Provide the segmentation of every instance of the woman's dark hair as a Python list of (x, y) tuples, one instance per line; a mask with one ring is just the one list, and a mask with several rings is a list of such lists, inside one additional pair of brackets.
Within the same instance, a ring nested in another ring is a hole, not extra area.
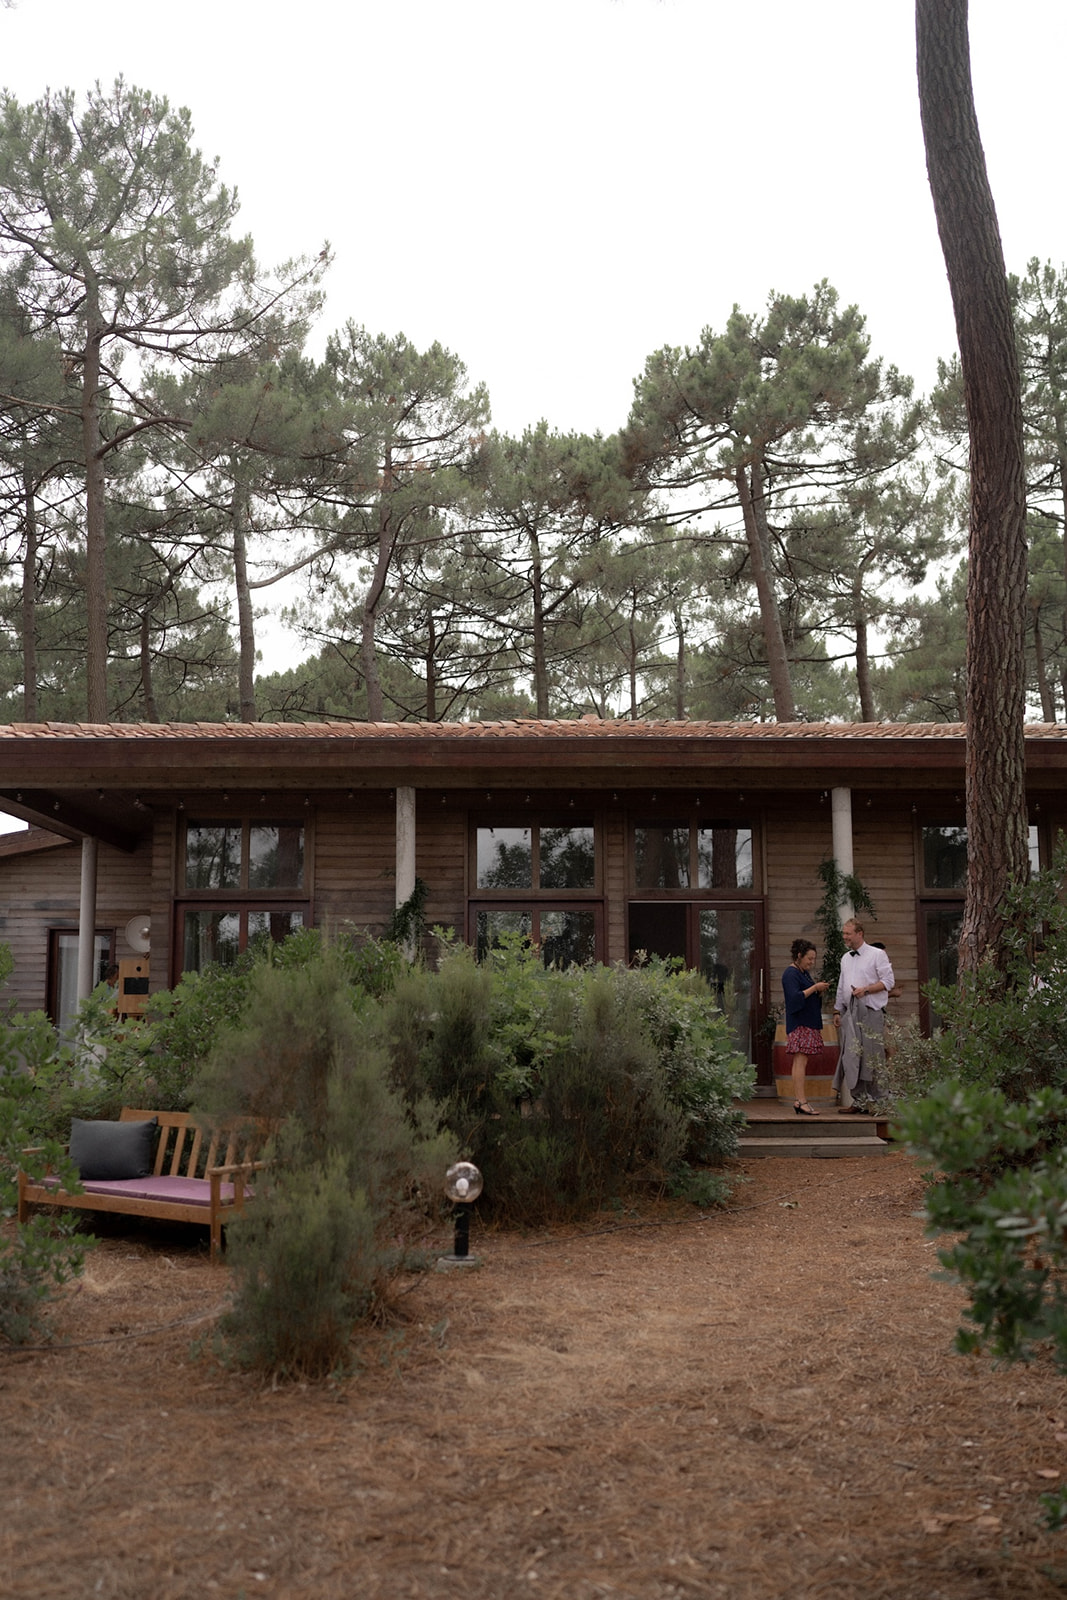
[(795, 961), (801, 958), (809, 952), (816, 949), (815, 944), (811, 941), (804, 939), (797, 939), (793, 941), (791, 948), (791, 959)]

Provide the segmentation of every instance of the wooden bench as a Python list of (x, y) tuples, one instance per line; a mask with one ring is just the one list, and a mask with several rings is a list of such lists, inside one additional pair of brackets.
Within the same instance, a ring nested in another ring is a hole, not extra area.
[(119, 1116), (122, 1122), (158, 1119), (159, 1131), (151, 1175), (141, 1178), (82, 1180), (83, 1193), (72, 1194), (62, 1188), (56, 1175), (33, 1178), (20, 1169), (18, 1177), (18, 1220), (24, 1223), (32, 1206), (116, 1213), (191, 1223), (210, 1228), (210, 1260), (218, 1260), (223, 1225), (241, 1210), (252, 1192), (248, 1179), (266, 1164), (254, 1158), (267, 1133), (263, 1123), (250, 1119), (211, 1132), (207, 1139), (188, 1113), (123, 1107)]

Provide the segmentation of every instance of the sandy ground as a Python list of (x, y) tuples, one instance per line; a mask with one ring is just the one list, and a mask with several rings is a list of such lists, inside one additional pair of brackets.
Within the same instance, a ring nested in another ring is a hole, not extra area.
[(668, 1209), (606, 1217), (581, 1229), (527, 1236), (472, 1234), (481, 1267), (412, 1280), (387, 1325), (368, 1336), (354, 1377), (321, 1387), (271, 1387), (223, 1369), (203, 1349), (228, 1282), (195, 1241), (152, 1225), (111, 1231), (55, 1318), (63, 1350), (0, 1354), (0, 1591), (7, 1600), (183, 1600), (186, 1595), (467, 1600), (818, 1596), (820, 1600), (1015, 1600), (1067, 1591), (1067, 1537), (1043, 1530), (1037, 1496), (1067, 1473), (1067, 1398), (1062, 1380), (1045, 1364), (1002, 1370), (950, 1352), (962, 1296), (932, 1276), (936, 1254), (916, 1215), (922, 1193), (910, 1158), (899, 1152), (881, 1160), (753, 1161), (730, 1214)]

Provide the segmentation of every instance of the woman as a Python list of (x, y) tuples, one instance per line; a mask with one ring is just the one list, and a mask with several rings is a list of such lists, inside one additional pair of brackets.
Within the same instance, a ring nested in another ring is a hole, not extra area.
[(816, 947), (810, 940), (796, 939), (791, 946), (791, 964), (781, 976), (785, 1005), (786, 1048), (792, 1056), (792, 1080), (794, 1096), (794, 1110), (796, 1114), (813, 1116), (817, 1114), (807, 1101), (805, 1075), (808, 1060), (822, 1052), (822, 1011), (820, 997), (828, 988), (827, 981), (813, 981), (812, 975), (816, 958)]

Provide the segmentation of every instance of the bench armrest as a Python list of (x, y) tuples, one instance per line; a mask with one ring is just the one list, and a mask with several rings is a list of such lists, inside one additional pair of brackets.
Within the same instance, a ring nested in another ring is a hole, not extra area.
[(210, 1184), (212, 1213), (217, 1213), (221, 1203), (221, 1187), (223, 1180), (229, 1178), (233, 1180), (233, 1199), (236, 1206), (242, 1210), (246, 1191), (248, 1187), (247, 1178), (253, 1173), (267, 1167), (269, 1163), (265, 1161), (250, 1161), (210, 1167), (205, 1174)]

